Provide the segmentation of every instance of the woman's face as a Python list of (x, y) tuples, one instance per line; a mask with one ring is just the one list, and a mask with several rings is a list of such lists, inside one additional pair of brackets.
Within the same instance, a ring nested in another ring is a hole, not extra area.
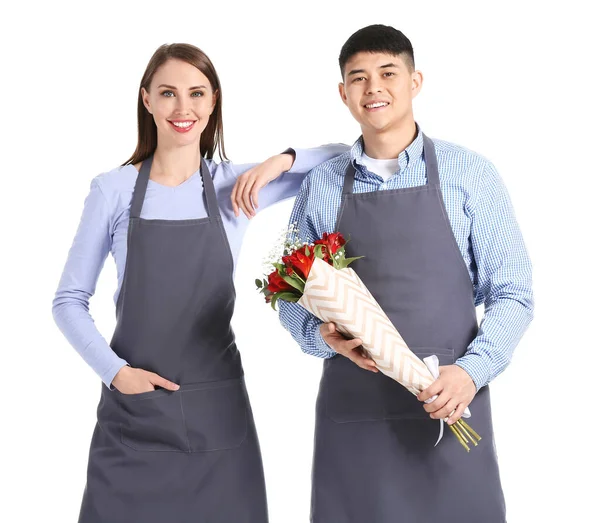
[(206, 127), (215, 106), (217, 96), (212, 90), (209, 80), (203, 73), (194, 66), (180, 60), (170, 59), (156, 70), (148, 92), (142, 87), (142, 94), (144, 105), (153, 116), (157, 129), (158, 143), (170, 146), (183, 146), (193, 144), (199, 144), (201, 134)]

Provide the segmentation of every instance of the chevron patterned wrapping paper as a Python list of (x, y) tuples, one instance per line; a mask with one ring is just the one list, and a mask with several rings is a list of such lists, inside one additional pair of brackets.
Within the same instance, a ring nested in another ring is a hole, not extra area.
[(349, 268), (337, 269), (320, 259), (315, 258), (305, 285), (304, 294), (297, 303), (323, 321), (336, 323), (338, 330), (344, 334), (361, 339), (364, 347), (376, 364), (377, 368), (386, 375), (400, 383), (411, 392), (416, 395), (433, 383), (434, 378), (424, 362), (411, 351), (397, 330), (353, 269)]

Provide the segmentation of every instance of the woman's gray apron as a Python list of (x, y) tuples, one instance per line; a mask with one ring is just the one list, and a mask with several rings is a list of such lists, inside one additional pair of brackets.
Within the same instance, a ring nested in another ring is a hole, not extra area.
[(89, 458), (88, 477), (79, 519), (80, 523), (267, 523), (266, 497), (261, 456), (239, 355), (230, 323), (234, 308), (233, 260), (219, 210), (213, 182), (206, 164), (202, 160), (201, 173), (208, 216), (202, 219), (168, 220), (140, 218), (152, 162), (151, 157), (144, 161), (135, 185), (129, 221), (126, 269), (117, 304), (117, 325), (111, 344), (115, 352), (132, 366), (154, 372), (180, 385), (176, 393), (160, 389), (145, 393), (128, 395), (103, 387)]
[[(383, 374), (363, 370), (346, 358), (339, 355), (325, 361), (318, 399), (313, 474), (312, 523), (499, 523), (505, 521), (505, 508), (494, 444), (488, 386), (481, 388), (470, 405), (472, 425), (484, 439), (468, 454), (449, 431), (438, 446), (434, 448), (439, 432), (439, 422), (429, 418), (421, 403), (402, 386)], [(424, 186), (353, 194), (355, 170), (351, 163), (346, 172), (341, 206), (336, 229), (349, 239), (347, 256), (366, 256), (355, 262), (353, 267), (411, 348), (421, 358), (436, 354), (442, 365), (449, 365), (463, 355), (478, 331), (471, 279), (450, 225), (441, 194), (437, 162), (433, 141), (423, 136), (428, 183)]]

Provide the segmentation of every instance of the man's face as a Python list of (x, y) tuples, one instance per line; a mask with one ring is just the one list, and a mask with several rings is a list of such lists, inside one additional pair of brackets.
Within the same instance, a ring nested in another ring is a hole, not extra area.
[(408, 117), (412, 118), (412, 100), (420, 90), (423, 77), (419, 71), (410, 71), (403, 56), (380, 53), (361, 52), (351, 57), (345, 66), (344, 75), (344, 82), (339, 85), (340, 95), (355, 119), (359, 122), (364, 133), (370, 131), (376, 133), (384, 132), (395, 128)]

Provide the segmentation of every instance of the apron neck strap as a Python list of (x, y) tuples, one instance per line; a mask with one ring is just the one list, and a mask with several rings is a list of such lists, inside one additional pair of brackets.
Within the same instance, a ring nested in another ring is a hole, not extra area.
[[(427, 185), (439, 186), (439, 176), (437, 160), (434, 145), (432, 140), (423, 134), (424, 158), (426, 165)], [(343, 194), (352, 194), (355, 174), (355, 169), (351, 160), (346, 170), (343, 190)]]
[(201, 157), (201, 176), (204, 188), (204, 196), (207, 209), (207, 213), (210, 218), (220, 218), (220, 212), (214, 184), (209, 170), (205, 160)]
[(139, 218), (140, 216), (144, 200), (151, 167), (153, 158), (153, 154), (144, 160), (136, 180), (131, 206), (130, 211), (130, 218)]
[(424, 150), (424, 158), (426, 165), (427, 184), (436, 187), (440, 187), (438, 165), (433, 141), (422, 133)]
[(353, 165), (352, 160), (350, 160), (349, 164), (346, 170), (344, 182), (343, 193), (344, 195), (353, 193), (353, 188), (355, 173), (355, 169)]
[[(141, 168), (136, 180), (131, 206), (130, 213), (130, 218), (139, 218), (141, 214), (153, 159), (153, 154), (143, 161)], [(216, 217), (220, 216), (216, 194), (212, 178), (205, 160), (201, 158), (201, 176), (204, 188), (204, 194), (206, 201), (207, 212), (209, 217)]]

